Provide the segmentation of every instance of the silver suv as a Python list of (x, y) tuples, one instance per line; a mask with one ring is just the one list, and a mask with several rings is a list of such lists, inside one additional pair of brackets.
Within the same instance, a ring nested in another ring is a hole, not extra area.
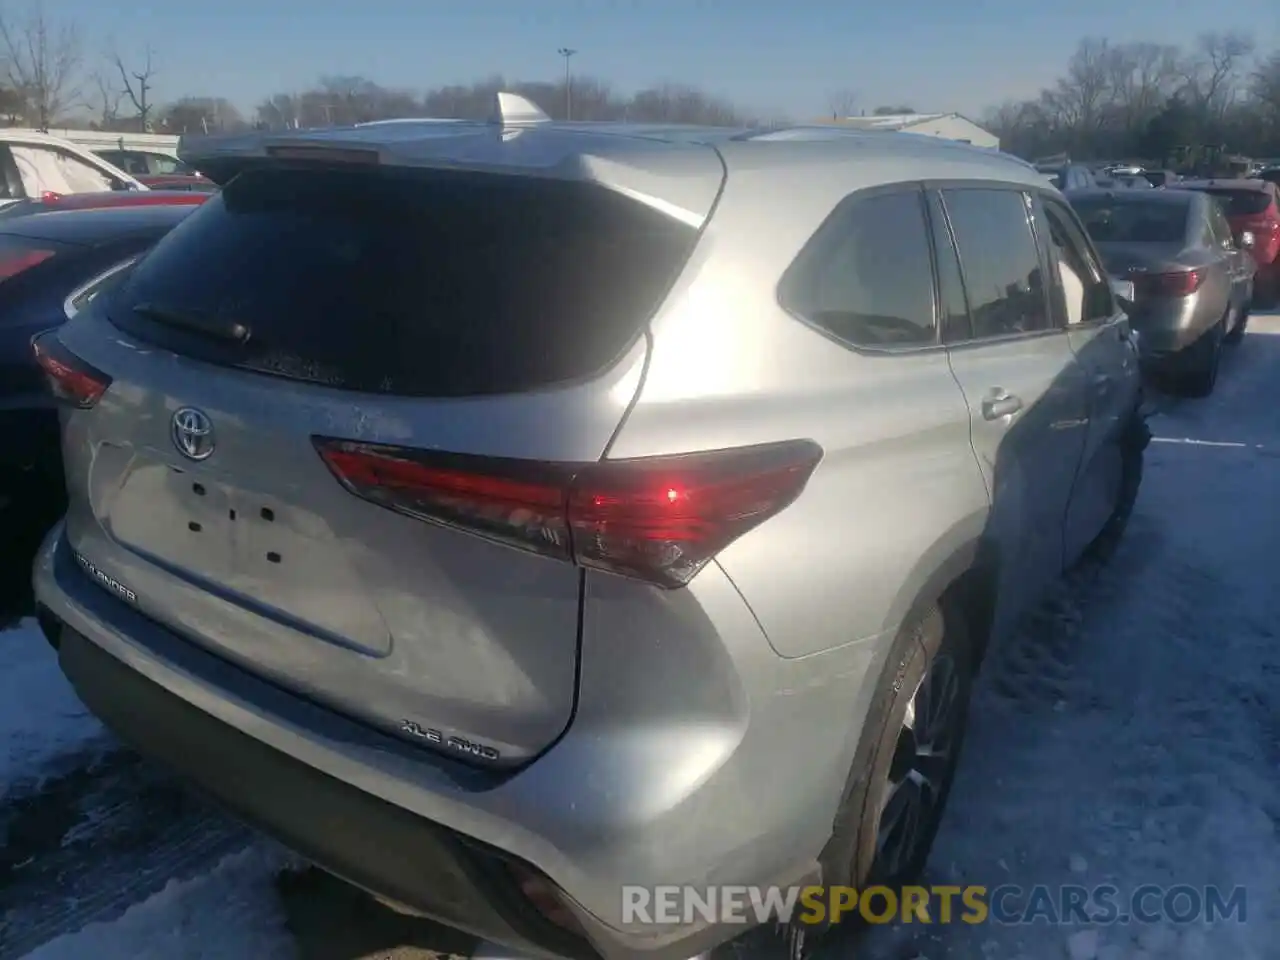
[[(34, 344), (62, 404), (70, 511), (39, 554), (35, 573), (42, 623), (79, 695), (109, 726), (327, 869), (393, 903), (530, 955), (678, 960), (713, 948), (744, 928), (696, 914), (661, 924), (623, 886), (906, 883), (923, 867), (956, 768), (972, 675), (984, 652), (1077, 556), (1120, 532), (1138, 489), (1145, 437), (1132, 336), (1095, 251), (1063, 198), (1031, 166), (997, 153), (920, 136), (796, 131), (767, 135), (551, 122), (528, 113), (487, 124), (396, 124), (210, 142), (186, 158), (225, 186), (72, 321)], [(814, 941), (789, 931), (793, 953)]]

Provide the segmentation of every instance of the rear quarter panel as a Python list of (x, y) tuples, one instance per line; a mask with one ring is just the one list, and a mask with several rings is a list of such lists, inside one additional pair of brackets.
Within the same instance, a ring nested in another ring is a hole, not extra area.
[(795, 438), (812, 438), (826, 454), (799, 500), (724, 551), (718, 560), (753, 610), (775, 651), (784, 658), (802, 657), (896, 630), (914, 599), (913, 584), (924, 585), (933, 574), (928, 558), (943, 558), (981, 536), (989, 503), (970, 443), (969, 411), (942, 349), (886, 354), (857, 353), (813, 330), (778, 306), (776, 286), (782, 273), (833, 206), (826, 198), (763, 200), (778, 193), (749, 172), (731, 174), (722, 202), (691, 264), (653, 328), (654, 343), (640, 396), (608, 455), (619, 458), (712, 449)]

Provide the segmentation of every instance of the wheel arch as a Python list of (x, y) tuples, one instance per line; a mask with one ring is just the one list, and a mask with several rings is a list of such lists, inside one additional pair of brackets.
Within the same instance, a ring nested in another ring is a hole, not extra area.
[(981, 510), (967, 516), (948, 529), (919, 559), (892, 602), (883, 627), (884, 631), (895, 631), (919, 618), (930, 605), (939, 604), (946, 616), (962, 616), (976, 659), (979, 664), (987, 649), (996, 603), (1001, 561), (997, 544), (986, 533), (988, 510)]

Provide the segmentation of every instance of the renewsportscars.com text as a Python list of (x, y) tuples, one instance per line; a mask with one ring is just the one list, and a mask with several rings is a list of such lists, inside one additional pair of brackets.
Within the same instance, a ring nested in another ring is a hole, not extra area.
[(1143, 885), (1127, 891), (1112, 885), (959, 886), (937, 885), (900, 888), (871, 887), (861, 890), (850, 887), (773, 887), (727, 886), (705, 888), (624, 886), (622, 920), (629, 924), (686, 924), (696, 922), (750, 924), (793, 921), (813, 925), (824, 925), (857, 919), (874, 925), (894, 922), (936, 924), (1125, 924), (1246, 922), (1248, 892), (1243, 888)]

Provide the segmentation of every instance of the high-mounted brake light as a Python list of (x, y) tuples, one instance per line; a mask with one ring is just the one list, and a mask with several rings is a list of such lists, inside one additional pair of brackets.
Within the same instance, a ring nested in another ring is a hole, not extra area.
[(28, 249), (10, 254), (0, 253), (0, 282), (10, 279), (46, 261), (55, 255), (54, 250), (40, 249)]
[(81, 409), (89, 409), (97, 403), (111, 384), (111, 378), (78, 358), (60, 342), (56, 331), (50, 330), (32, 337), (32, 346), (37, 362), (44, 372), (54, 396), (59, 400)]
[(266, 148), (267, 155), (275, 159), (312, 161), (326, 163), (366, 164), (375, 165), (379, 163), (379, 153), (375, 150), (352, 148), (341, 148), (322, 146), (278, 146)]
[(410, 516), (463, 529), (526, 550), (672, 588), (686, 584), (724, 548), (791, 504), (800, 494), (824, 454), (816, 442), (800, 440), (692, 454), (579, 464), (545, 463), (447, 454), (315, 437), (316, 448), (338, 480), (355, 496)]

